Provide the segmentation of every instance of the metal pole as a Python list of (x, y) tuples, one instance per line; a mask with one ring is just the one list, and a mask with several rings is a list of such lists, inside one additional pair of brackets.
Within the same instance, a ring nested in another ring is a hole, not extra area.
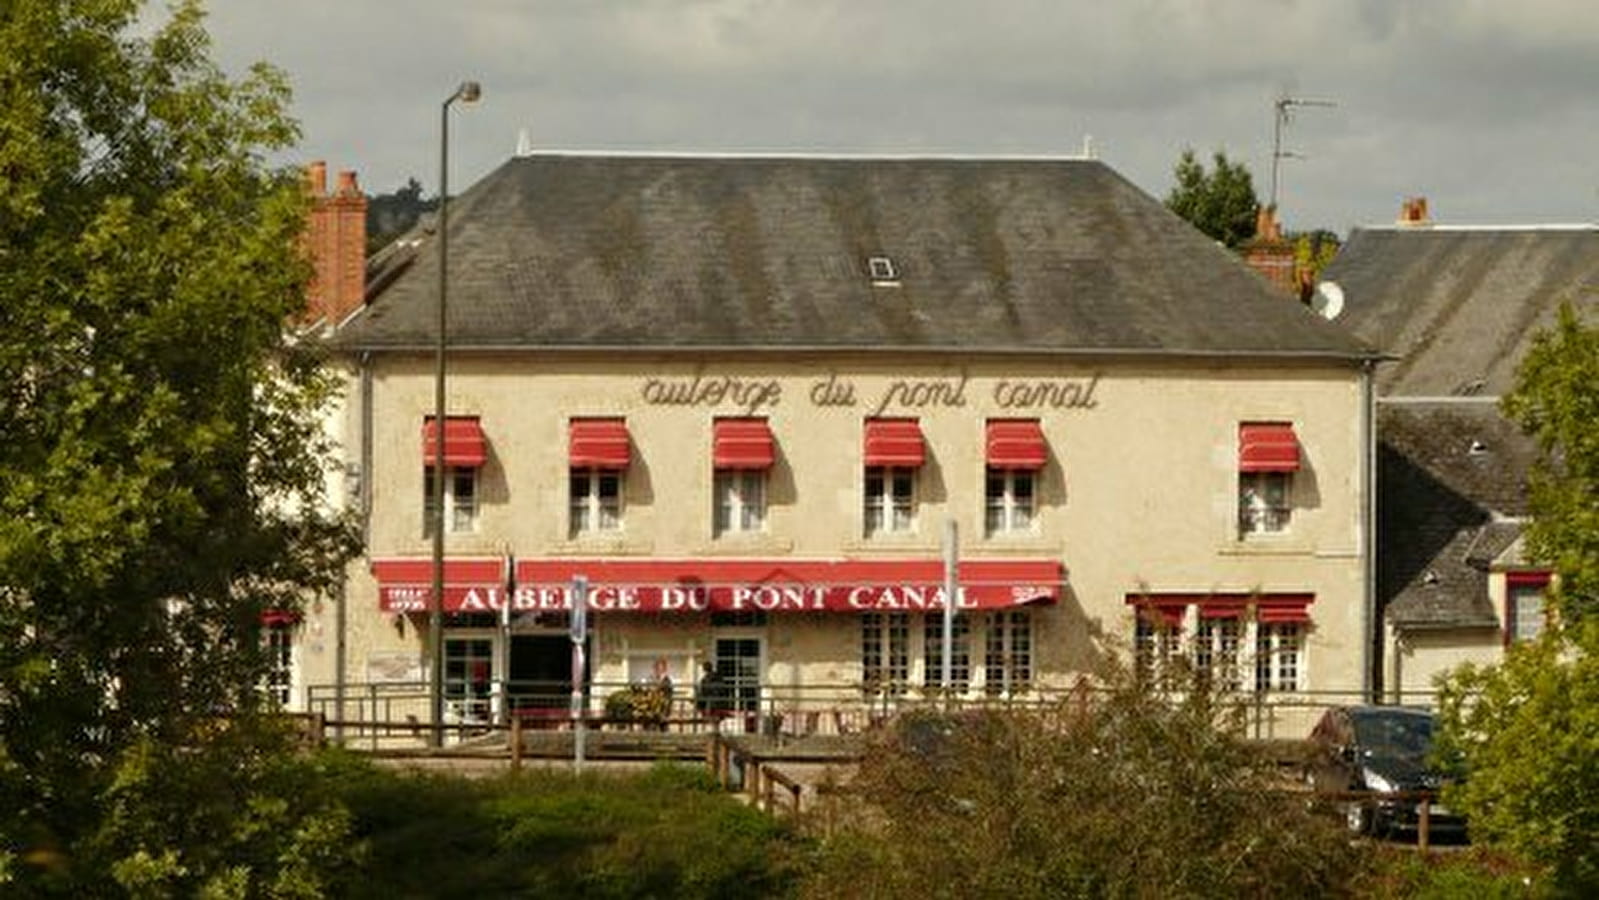
[(944, 544), (944, 568), (945, 572), (944, 589), (945, 602), (943, 611), (942, 632), (941, 684), (943, 689), (946, 709), (950, 706), (952, 691), (954, 618), (959, 589), (957, 568), (958, 552), (958, 524), (953, 518), (946, 521)]
[(570, 707), (574, 731), (574, 773), (581, 773), (584, 764), (586, 747), (585, 714), (583, 699), (583, 679), (585, 668), (585, 643), (587, 635), (587, 614), (588, 580), (586, 576), (578, 575), (572, 581), (571, 592), (570, 634), (572, 643), (571, 670), (572, 685)]
[(440, 192), (438, 224), (438, 293), (435, 356), (435, 413), (433, 421), (432, 492), (432, 587), (429, 606), (430, 697), (432, 730), (429, 741), (431, 747), (438, 748), (443, 744), (443, 636), (442, 631), (444, 535), (446, 388), (446, 353), (448, 230), (448, 115), (450, 105), (460, 92), (456, 91), (441, 106), (440, 135)]
[(436, 748), (443, 744), (443, 599), (445, 463), (447, 311), (448, 269), (448, 117), (450, 105), (458, 98), (470, 104), (478, 99), (481, 92), (477, 82), (464, 82), (442, 103), (440, 126), (440, 179), (438, 231), (439, 263), (436, 343), (435, 348), (435, 398), (432, 500), (432, 587), (429, 609), (431, 735), (429, 744)]

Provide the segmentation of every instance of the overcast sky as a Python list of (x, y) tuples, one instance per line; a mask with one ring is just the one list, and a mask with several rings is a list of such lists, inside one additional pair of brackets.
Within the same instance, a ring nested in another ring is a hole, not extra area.
[(1599, 222), (1599, 0), (674, 0), (209, 0), (216, 57), (232, 72), (264, 59), (289, 73), (303, 130), (302, 157), (357, 171), (367, 192), (391, 191), (414, 174), (432, 194), (437, 185), (440, 104), (464, 78), (483, 83), (482, 103), (451, 109), (451, 184), (458, 192), (512, 155), (524, 128), (537, 150), (1076, 156), (1089, 135), (1096, 155), (1150, 193), (1164, 197), (1180, 150), (1222, 151), (1249, 166), (1263, 201), (1270, 190), (1274, 100), (1282, 96), (1335, 101), (1336, 107), (1298, 109), (1284, 133), (1278, 204), (1290, 229), (1392, 222), (1404, 196), (1425, 195), (1437, 222), (1464, 223)]

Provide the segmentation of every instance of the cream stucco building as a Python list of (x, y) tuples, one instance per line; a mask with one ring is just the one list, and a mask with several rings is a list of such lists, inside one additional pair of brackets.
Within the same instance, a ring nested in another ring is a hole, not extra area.
[[(945, 535), (957, 535), (959, 594), (949, 661), (954, 692), (971, 697), (1036, 697), (1097, 669), (1107, 654), (1134, 654), (1147, 666), (1179, 653), (1238, 690), (1291, 695), (1367, 689), (1372, 654), (1371, 352), (1298, 304), (1282, 299), (1233, 258), (1097, 161), (541, 156), (511, 159), (452, 204), (444, 578), (445, 690), (452, 716), (564, 709), (570, 689), (572, 578), (587, 578), (587, 687), (593, 709), (620, 686), (670, 676), (682, 711), (708, 663), (726, 708), (781, 713), (789, 728), (849, 727), (846, 712), (923, 696), (943, 683)], [(337, 689), (350, 703), (425, 680), (432, 577), (428, 501), (433, 469), (436, 252), (422, 231), (379, 259), (364, 308), (334, 338), (351, 385), (338, 416), (349, 471), (357, 478), (368, 547), (339, 600), (308, 611), (296, 657), (301, 701), (324, 705)]]

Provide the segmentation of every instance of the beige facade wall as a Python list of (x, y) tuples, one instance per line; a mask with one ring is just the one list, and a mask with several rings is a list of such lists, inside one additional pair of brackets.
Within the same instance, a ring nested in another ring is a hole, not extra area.
[(1384, 692), (1392, 702), (1425, 705), (1432, 705), (1439, 677), (1462, 664), (1491, 665), (1501, 662), (1504, 654), (1503, 635), (1497, 629), (1443, 629), (1423, 631), (1409, 630), (1398, 636), (1390, 629), (1385, 656), (1388, 672)]
[[(1068, 584), (1060, 603), (1033, 611), (1034, 666), (1040, 683), (1065, 684), (1132, 638), (1128, 593), (1307, 592), (1315, 594), (1301, 685), (1304, 690), (1359, 690), (1363, 616), (1361, 383), (1357, 370), (1332, 364), (1266, 367), (1188, 362), (1066, 361), (1028, 356), (924, 357), (897, 353), (662, 356), (631, 353), (522, 353), (456, 355), (449, 379), (450, 414), (480, 416), (491, 447), (479, 481), (480, 512), (474, 533), (448, 535), (449, 556), (852, 559), (939, 558), (945, 520), (958, 522), (962, 558), (1046, 558), (1064, 563)], [(372, 356), (368, 398), (356, 373), (342, 412), (348, 459), (370, 488), (370, 557), (429, 556), (423, 525), (422, 421), (433, 412), (432, 356), (384, 354)], [(574, 416), (625, 416), (633, 449), (625, 480), (624, 529), (614, 537), (568, 539), (567, 426)], [(769, 480), (766, 532), (755, 536), (712, 537), (712, 420), (731, 415), (767, 416), (779, 450)], [(860, 679), (860, 629), (849, 614), (772, 614), (760, 637), (766, 686), (804, 692)], [(928, 452), (918, 480), (913, 534), (883, 540), (863, 537), (862, 421), (878, 416), (918, 417)], [(1039, 482), (1039, 512), (1031, 534), (993, 538), (983, 535), (986, 418), (1040, 418), (1051, 456)], [(1302, 447), (1303, 467), (1294, 477), (1292, 522), (1287, 534), (1241, 540), (1237, 532), (1238, 426), (1245, 421), (1292, 421)], [(347, 678), (352, 684), (424, 677), (422, 618), (379, 613), (377, 586), (364, 563), (353, 566), (347, 592)], [(707, 653), (713, 630), (703, 614), (662, 626), (662, 616), (600, 617), (594, 624), (593, 679), (608, 683), (637, 677), (640, 658), (662, 655), (687, 678)], [(300, 658), (303, 685), (334, 683), (330, 638)], [(650, 402), (666, 384), (678, 388), (726, 383), (692, 404)], [(333, 615), (327, 606), (310, 614), (307, 627), (328, 635)], [(920, 655), (920, 617), (912, 615), (913, 658)], [(981, 635), (972, 642), (980, 669)]]

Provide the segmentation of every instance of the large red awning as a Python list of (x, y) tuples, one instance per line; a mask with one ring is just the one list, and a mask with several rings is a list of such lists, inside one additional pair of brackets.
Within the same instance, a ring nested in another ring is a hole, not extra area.
[[(497, 603), (502, 606), (507, 592), (507, 559), (503, 557), (457, 558), (444, 559), (443, 611), (475, 609), (489, 597), (499, 598)], [(379, 585), (379, 606), (383, 612), (407, 612), (430, 611), (433, 582), (433, 566), (430, 558), (391, 558), (373, 560), (371, 569)]]
[(1239, 427), (1239, 469), (1244, 472), (1292, 472), (1300, 469), (1300, 447), (1292, 425), (1285, 423), (1245, 423)]
[(715, 421), (713, 435), (713, 457), (714, 467), (720, 469), (766, 469), (771, 467), (775, 459), (775, 444), (767, 420), (760, 418), (724, 418)]
[[(478, 417), (460, 417), (453, 416), (445, 418), (444, 439), (444, 463), (446, 467), (473, 468), (482, 466), (487, 458), (487, 442)], [(429, 416), (423, 422), (423, 454), (424, 466), (433, 466), (436, 459), (436, 430), (434, 417)]]
[(629, 437), (625, 420), (618, 418), (593, 418), (589, 419), (573, 419), (570, 424), (569, 437), (569, 465), (574, 468), (626, 469), (630, 461)]
[(992, 468), (1035, 470), (1043, 468), (1048, 458), (1047, 446), (1040, 424), (1037, 420), (991, 420), (987, 423), (986, 438), (986, 464)]
[(1244, 618), (1252, 607), (1255, 621), (1266, 623), (1310, 622), (1308, 608), (1315, 598), (1313, 593), (1142, 593), (1126, 595), (1126, 602), (1151, 620), (1173, 627), (1180, 625), (1188, 606), (1196, 606), (1200, 617), (1205, 619)]
[[(568, 559), (519, 559), (515, 566), (515, 587), (509, 599), (514, 611), (557, 611), (571, 608), (570, 586), (574, 577), (583, 574), (589, 581), (588, 607), (599, 612), (690, 613), (709, 611), (819, 612), (938, 611), (944, 607), (943, 562), (938, 559), (851, 561)], [(1057, 602), (1066, 573), (1060, 562), (1044, 560), (975, 560), (959, 562), (957, 610), (994, 610)], [(504, 594), (465, 597), (469, 609), (492, 609), (505, 600)]]
[(865, 424), (864, 445), (864, 463), (869, 466), (920, 467), (925, 461), (925, 445), (918, 421), (914, 419), (868, 419)]

